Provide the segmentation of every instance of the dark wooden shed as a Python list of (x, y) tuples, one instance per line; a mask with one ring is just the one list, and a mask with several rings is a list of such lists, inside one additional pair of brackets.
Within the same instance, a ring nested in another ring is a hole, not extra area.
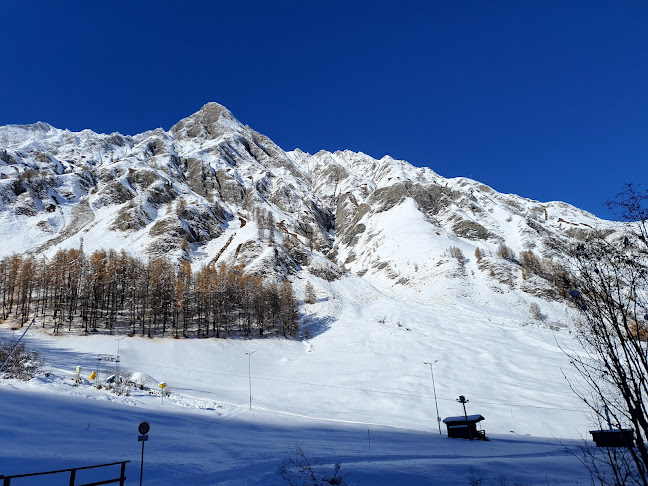
[(597, 447), (626, 447), (630, 448), (634, 446), (634, 433), (633, 429), (610, 429), (608, 430), (592, 430), (590, 432)]
[(485, 419), (482, 415), (478, 414), (476, 415), (460, 416), (452, 417), (448, 417), (443, 420), (447, 428), (447, 434), (449, 438), (477, 439), (486, 440), (485, 431), (480, 428), (478, 430), (477, 424)]

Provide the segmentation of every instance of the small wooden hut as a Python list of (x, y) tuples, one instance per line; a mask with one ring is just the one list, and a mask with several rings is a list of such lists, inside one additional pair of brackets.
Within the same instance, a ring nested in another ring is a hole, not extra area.
[(610, 429), (608, 430), (592, 430), (590, 432), (597, 447), (625, 447), (630, 448), (634, 446), (634, 433), (633, 429)]
[(443, 420), (447, 428), (447, 434), (449, 438), (477, 439), (486, 440), (485, 431), (478, 427), (477, 424), (485, 419), (482, 415), (477, 414), (475, 415), (448, 417)]

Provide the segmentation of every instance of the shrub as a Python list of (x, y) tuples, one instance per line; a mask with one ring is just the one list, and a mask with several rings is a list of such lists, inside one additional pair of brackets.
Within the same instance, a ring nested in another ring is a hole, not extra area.
[(457, 259), (460, 263), (464, 263), (465, 259), (464, 255), (460, 248), (459, 248), (455, 246), (452, 246), (448, 248), (448, 255), (453, 258)]
[(348, 485), (346, 479), (350, 473), (340, 474), (340, 470), (342, 466), (340, 462), (336, 463), (332, 474), (325, 474), (322, 470), (321, 462), (318, 459), (309, 457), (309, 455), (300, 444), (296, 444), (294, 451), (288, 454), (283, 460), (279, 468), (279, 473), (288, 486), (326, 486), (330, 485), (339, 486), (344, 486)]
[(540, 320), (544, 320), (545, 316), (542, 314), (540, 306), (536, 303), (534, 302), (530, 304), (529, 309), (530, 314), (533, 319)]
[[(2, 374), (0, 378), (12, 378), (26, 381), (34, 377), (40, 369), (42, 363), (35, 352), (29, 351), (25, 348), (24, 344), (20, 343), (16, 348), (6, 364), (2, 370)], [(13, 344), (5, 341), (0, 341), (0, 366), (5, 361), (13, 348)]]

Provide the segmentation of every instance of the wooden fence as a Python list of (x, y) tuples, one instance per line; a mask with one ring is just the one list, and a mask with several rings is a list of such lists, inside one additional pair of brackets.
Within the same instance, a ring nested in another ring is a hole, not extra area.
[[(25, 474), (6, 476), (0, 475), (0, 480), (3, 481), (2, 486), (11, 486), (11, 480), (17, 478), (30, 477), (44, 475), (64, 473), (70, 472), (69, 482), (69, 486), (97, 486), (106, 484), (117, 483), (121, 486), (124, 486), (126, 478), (125, 473), (126, 463), (131, 461), (122, 461), (113, 463), (91, 466), (79, 467), (75, 468), (35, 473)], [(121, 465), (120, 475), (118, 478), (83, 484), (75, 484), (77, 471), (113, 466)]]

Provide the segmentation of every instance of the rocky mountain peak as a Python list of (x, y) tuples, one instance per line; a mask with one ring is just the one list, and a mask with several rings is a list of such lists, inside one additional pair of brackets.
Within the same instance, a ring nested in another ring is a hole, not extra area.
[(199, 111), (181, 120), (169, 130), (177, 139), (217, 139), (227, 134), (240, 132), (244, 127), (232, 114), (228, 109), (216, 102), (209, 102), (202, 107)]
[(32, 124), (10, 125), (0, 127), (0, 145), (8, 146), (9, 145), (22, 143), (31, 139), (44, 136), (50, 132), (56, 130), (52, 126), (44, 122), (37, 122)]
[(379, 159), (349, 151), (306, 153), (300, 150), (285, 152), (267, 137), (240, 123), (225, 106), (212, 102), (177, 123), (168, 132), (158, 129), (131, 137), (59, 130), (46, 124), (0, 127), (0, 232), (21, 237), (6, 240), (0, 256), (29, 252), (50, 257), (58, 250), (72, 248), (124, 250), (134, 255), (189, 260), (196, 269), (208, 264), (235, 266), (260, 277), (300, 281), (337, 278), (342, 274), (355, 275), (383, 291), (407, 297), (418, 294), (431, 298), (444, 293), (464, 294), (474, 291), (487, 303), (494, 294), (506, 294), (508, 306), (557, 299), (543, 272), (521, 268), (522, 259), (543, 261), (544, 268), (554, 268), (555, 241), (571, 244), (598, 227), (613, 232), (619, 227), (563, 203), (543, 203), (501, 193), (467, 178), (448, 179), (389, 156)]

